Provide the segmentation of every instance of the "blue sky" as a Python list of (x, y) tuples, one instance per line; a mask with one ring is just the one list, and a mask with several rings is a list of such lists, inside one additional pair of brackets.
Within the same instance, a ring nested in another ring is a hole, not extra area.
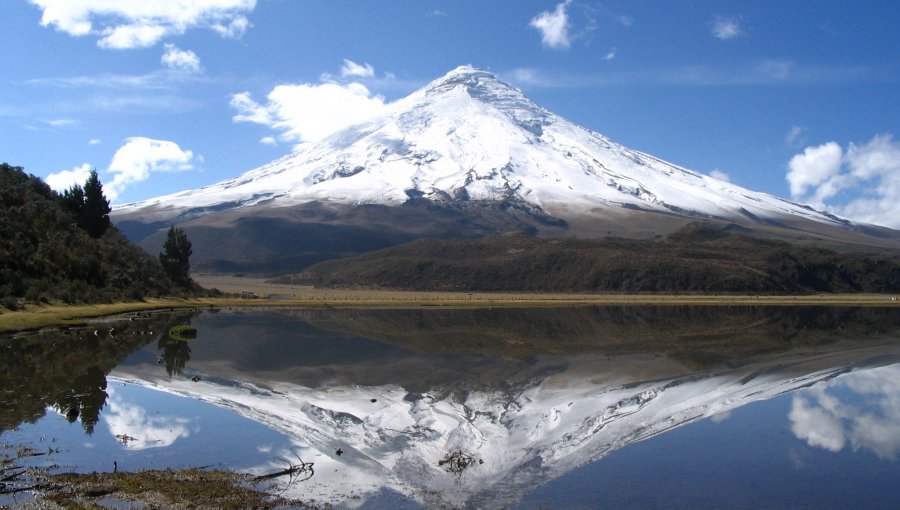
[(495, 1), (103, 0), (3, 0), (0, 12), (5, 36), (0, 59), (0, 158), (64, 188), (95, 167), (114, 203), (125, 203), (217, 182), (276, 159), (338, 127), (371, 114), (458, 66), (466, 63), (489, 70), (544, 107), (627, 146), (752, 189), (814, 205), (854, 219), (900, 228), (900, 113), (900, 3), (892, 0), (856, 2), (816, 1)]

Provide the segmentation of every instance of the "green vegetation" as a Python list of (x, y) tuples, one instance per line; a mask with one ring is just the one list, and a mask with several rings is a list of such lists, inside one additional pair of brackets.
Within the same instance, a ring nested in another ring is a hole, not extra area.
[(762, 239), (695, 223), (660, 240), (640, 240), (616, 238), (588, 239), (552, 239), (513, 235), (471, 240), (424, 239), (357, 257), (323, 262), (305, 269), (303, 274), (280, 278), (278, 282), (321, 287), (401, 289), (423, 291), (685, 293), (733, 294), (900, 293), (900, 266), (897, 256), (843, 253)]
[(192, 253), (192, 249), (191, 244), (183, 230), (172, 225), (168, 230), (167, 239), (164, 244), (163, 250), (159, 255), (159, 260), (163, 269), (170, 278), (181, 286), (189, 288), (193, 285), (189, 275), (190, 269), (190, 257)]
[(197, 332), (196, 327), (188, 325), (177, 325), (170, 328), (168, 332), (169, 337), (175, 340), (181, 341), (185, 341), (196, 338)]
[(197, 286), (187, 286), (168, 277), (154, 258), (131, 243), (113, 227), (109, 225), (109, 206), (95, 171), (83, 186), (75, 186), (61, 195), (50, 189), (40, 178), (26, 174), (22, 168), (2, 163), (0, 167), (0, 309), (16, 310), (26, 303), (107, 303), (115, 301), (139, 301), (152, 297), (195, 295), (203, 291)]
[(97, 172), (92, 170), (83, 188), (77, 184), (65, 191), (61, 197), (61, 205), (74, 216), (77, 226), (88, 233), (94, 239), (101, 238), (111, 225), (109, 214), (111, 209), (102, 189)]

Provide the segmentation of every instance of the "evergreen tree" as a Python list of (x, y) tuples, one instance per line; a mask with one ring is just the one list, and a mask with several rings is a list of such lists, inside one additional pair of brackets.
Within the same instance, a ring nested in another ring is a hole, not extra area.
[(83, 187), (77, 184), (73, 185), (70, 189), (64, 191), (60, 199), (63, 207), (74, 215), (78, 227), (87, 232), (92, 238), (101, 238), (111, 224), (109, 216), (110, 208), (109, 203), (104, 194), (97, 172), (93, 169)]
[(83, 213), (85, 225), (83, 227), (91, 237), (98, 238), (104, 234), (111, 224), (109, 216), (111, 209), (108, 201), (105, 196), (96, 170), (92, 170), (84, 186), (84, 202)]
[(72, 213), (79, 228), (83, 228), (83, 220), (82, 218), (84, 206), (84, 189), (79, 185), (75, 183), (72, 187), (64, 191), (61, 200), (64, 209)]
[(159, 255), (160, 264), (173, 281), (184, 287), (189, 287), (191, 283), (189, 275), (190, 267), (190, 263), (189, 259), (192, 253), (191, 244), (183, 230), (172, 225), (168, 232), (167, 239), (164, 244), (163, 250)]

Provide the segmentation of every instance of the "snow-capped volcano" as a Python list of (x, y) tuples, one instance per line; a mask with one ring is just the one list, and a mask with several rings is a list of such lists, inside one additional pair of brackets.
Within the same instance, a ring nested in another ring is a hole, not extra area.
[(513, 232), (550, 237), (595, 237), (614, 236), (645, 239), (669, 234), (696, 220), (792, 242), (809, 239), (833, 247), (851, 242), (864, 250), (872, 247), (898, 249), (898, 232), (850, 222), (770, 195), (754, 192), (627, 148), (544, 109), (490, 73), (464, 65), (406, 97), (388, 105), (379, 117), (335, 132), (318, 143), (305, 145), (287, 156), (222, 183), (115, 208), (112, 215), (120, 231), (152, 253), (160, 250), (169, 224), (181, 224), (193, 241), (195, 267), (208, 272), (294, 273), (319, 261), (365, 253), (422, 238), (476, 238)]
[(598, 209), (627, 208), (708, 218), (765, 220), (788, 216), (805, 218), (824, 223), (847, 223), (826, 214), (765, 194), (754, 192), (680, 167), (623, 146), (552, 113), (530, 101), (520, 91), (485, 71), (463, 65), (387, 108), (386, 113), (370, 121), (338, 131), (317, 144), (304, 146), (299, 151), (232, 179), (210, 186), (120, 207), (118, 216), (140, 211), (156, 219), (170, 219), (193, 209), (195, 213), (228, 207), (248, 207), (265, 201), (271, 206), (287, 206), (315, 201), (330, 203), (400, 205), (411, 200), (502, 202), (562, 218), (590, 214)]

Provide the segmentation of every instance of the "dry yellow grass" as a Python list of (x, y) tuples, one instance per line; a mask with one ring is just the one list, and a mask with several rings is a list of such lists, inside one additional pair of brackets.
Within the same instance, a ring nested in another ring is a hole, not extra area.
[(29, 305), (25, 310), (0, 313), (0, 332), (12, 332), (46, 327), (84, 324), (89, 318), (147, 310), (217, 307), (496, 307), (528, 307), (602, 305), (691, 305), (714, 306), (789, 306), (812, 305), (839, 306), (900, 306), (897, 296), (868, 294), (832, 294), (801, 296), (676, 295), (618, 294), (505, 293), (418, 292), (406, 291), (318, 289), (306, 287), (272, 284), (261, 279), (229, 277), (218, 280), (219, 286), (202, 277), (197, 279), (203, 284), (216, 287), (226, 292), (252, 291), (260, 295), (260, 299), (240, 299), (235, 297), (185, 299), (161, 299), (138, 302), (88, 305)]

